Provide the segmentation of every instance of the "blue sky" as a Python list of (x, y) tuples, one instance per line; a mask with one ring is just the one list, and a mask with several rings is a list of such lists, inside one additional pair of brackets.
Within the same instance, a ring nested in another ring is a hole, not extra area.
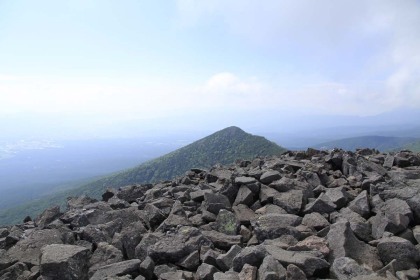
[(420, 109), (420, 4), (418, 0), (380, 0), (364, 1), (302, 0), (236, 1), (232, 0), (122, 1), (91, 0), (55, 1), (0, 0), (0, 113), (60, 113), (72, 115), (91, 115), (98, 118), (155, 120), (175, 116), (179, 119), (195, 117), (211, 122), (211, 114), (225, 114), (229, 118), (247, 118), (262, 111), (267, 112), (304, 114), (368, 116), (405, 108)]

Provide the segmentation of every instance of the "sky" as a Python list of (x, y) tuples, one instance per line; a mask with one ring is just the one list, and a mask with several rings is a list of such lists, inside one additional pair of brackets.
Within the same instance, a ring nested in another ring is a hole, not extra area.
[(401, 110), (420, 110), (420, 0), (346, 0), (342, 1), (326, 0), (246, 0), (184, 0), (162, 1), (124, 0), (119, 1), (99, 0), (66, 0), (60, 1), (0, 0), (0, 115), (41, 114), (65, 115), (82, 124), (86, 118), (106, 120), (142, 121), (149, 124), (160, 122), (161, 127), (188, 122), (193, 118), (198, 123), (209, 123), (222, 119), (232, 123), (254, 120), (260, 114), (259, 123), (273, 116), (314, 115), (364, 117)]

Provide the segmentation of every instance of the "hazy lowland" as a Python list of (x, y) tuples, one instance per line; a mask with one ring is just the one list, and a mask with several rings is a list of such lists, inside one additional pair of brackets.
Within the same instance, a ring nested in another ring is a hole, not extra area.
[[(53, 126), (49, 129), (31, 131), (31, 127), (20, 128), (25, 124), (13, 126), (3, 123), (5, 131), (13, 127), (19, 137), (11, 138), (4, 137), (0, 143), (0, 173), (2, 180), (0, 186), (3, 193), (0, 199), (0, 221), (5, 224), (16, 223), (28, 215), (35, 215), (52, 204), (64, 205), (67, 197), (83, 194), (98, 198), (107, 187), (119, 187), (130, 184), (155, 182), (181, 175), (190, 168), (195, 167), (207, 168), (217, 163), (225, 164), (232, 163), (237, 159), (252, 158), (259, 155), (256, 141), (245, 142), (245, 138), (236, 139), (234, 134), (225, 139), (238, 142), (222, 142), (216, 141), (212, 149), (210, 143), (191, 149), (188, 145), (213, 132), (211, 126), (207, 127), (199, 126), (196, 132), (187, 128), (172, 129), (168, 131), (142, 131), (143, 126), (132, 122), (108, 126), (103, 130), (90, 130), (89, 134), (97, 134), (93, 137), (83, 131), (72, 130), (72, 135), (57, 135)], [(364, 118), (337, 118), (335, 123), (326, 121), (323, 117), (299, 124), (297, 129), (292, 125), (279, 128), (262, 123), (258, 126), (250, 126), (247, 132), (263, 136), (284, 149), (274, 150), (267, 154), (279, 154), (287, 149), (292, 150), (304, 150), (310, 147), (327, 150), (337, 148), (354, 151), (358, 148), (370, 148), (385, 152), (391, 152), (406, 149), (419, 153), (420, 139), (420, 129), (416, 121), (420, 116), (416, 111), (392, 113), (406, 116), (403, 120), (389, 118), (388, 125), (383, 122), (387, 115)], [(159, 157), (172, 152), (185, 146), (185, 151), (174, 155), (175, 161)], [(248, 147), (249, 152), (241, 153), (240, 146)], [(142, 168), (133, 173), (131, 169), (140, 165)], [(217, 156), (213, 153), (219, 149), (221, 154)], [(230, 149), (234, 154), (230, 156), (226, 149)], [(338, 122), (343, 122), (342, 127)]]

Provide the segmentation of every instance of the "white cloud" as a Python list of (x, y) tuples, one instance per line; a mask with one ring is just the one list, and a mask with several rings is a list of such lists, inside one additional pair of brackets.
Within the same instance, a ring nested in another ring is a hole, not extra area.
[(263, 89), (263, 85), (255, 78), (250, 78), (247, 80), (242, 80), (238, 77), (232, 73), (228, 72), (221, 72), (210, 77), (206, 82), (202, 90), (207, 95), (220, 97), (224, 96), (227, 98), (232, 97), (236, 98), (240, 98), (255, 97), (260, 94)]
[[(233, 36), (241, 37), (251, 43), (262, 47), (270, 52), (283, 53), (284, 57), (292, 61), (301, 60), (301, 67), (306, 68), (305, 61), (317, 56), (320, 63), (319, 78), (316, 82), (317, 86), (307, 86), (309, 78), (303, 77), (287, 90), (275, 89), (279, 87), (275, 80), (270, 86), (272, 91), (265, 89), (264, 95), (275, 104), (299, 102), (302, 106), (317, 109), (324, 108), (330, 112), (339, 112), (345, 114), (366, 114), (386, 111), (400, 107), (420, 107), (420, 2), (416, 0), (399, 1), (389, 0), (366, 1), (362, 0), (346, 1), (321, 0), (317, 1), (274, 0), (270, 1), (200, 0), (178, 0), (179, 17), (190, 25), (203, 25), (215, 22), (224, 23)], [(229, 76), (220, 76), (215, 80), (233, 92), (232, 84), (240, 83)], [(348, 64), (354, 64), (353, 60), (358, 60), (355, 69), (348, 68)], [(338, 60), (330, 59), (337, 56)]]

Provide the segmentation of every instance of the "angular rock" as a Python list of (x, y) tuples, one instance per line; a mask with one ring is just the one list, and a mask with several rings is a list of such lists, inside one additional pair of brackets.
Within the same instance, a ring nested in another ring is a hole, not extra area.
[(414, 268), (417, 269), (417, 265), (416, 263), (420, 260), (420, 256), (418, 251), (413, 244), (405, 239), (398, 237), (394, 236), (392, 237), (384, 238), (380, 240), (377, 246), (378, 251), (381, 258), (384, 264), (387, 264), (396, 258), (395, 268), (397, 271), (401, 270), (405, 270)]
[(272, 256), (284, 266), (287, 266), (291, 264), (295, 265), (301, 269), (308, 277), (325, 275), (328, 271), (330, 266), (329, 263), (320, 257), (310, 252), (299, 252), (287, 251), (279, 247), (266, 245), (265, 248), (268, 254)]
[(286, 277), (287, 280), (303, 280), (307, 279), (307, 278), (304, 272), (298, 267), (295, 265), (291, 264), (287, 266)]
[(206, 192), (204, 196), (205, 198), (203, 204), (203, 208), (208, 211), (216, 215), (217, 215), (220, 210), (223, 209), (229, 210), (231, 209), (231, 205), (229, 200), (226, 196), (219, 194), (207, 193)]
[(59, 206), (54, 206), (52, 207), (47, 209), (42, 213), (35, 219), (35, 222), (38, 226), (41, 229), (45, 228), (47, 225), (56, 219), (61, 215), (60, 208)]
[(182, 259), (178, 262), (177, 261), (177, 265), (184, 269), (191, 271), (193, 271), (197, 269), (200, 264), (199, 253), (197, 249), (196, 251), (194, 251)]
[(202, 234), (213, 243), (215, 247), (224, 250), (228, 250), (234, 245), (241, 245), (242, 243), (242, 236), (238, 235), (228, 235), (215, 231), (202, 231)]
[(234, 206), (232, 208), (235, 214), (237, 220), (240, 224), (244, 225), (248, 225), (254, 220), (257, 218), (257, 215), (247, 206), (243, 204), (238, 204), (240, 205)]
[(316, 200), (312, 202), (307, 204), (304, 211), (306, 213), (311, 213), (316, 212), (322, 214), (328, 214), (336, 210), (337, 206), (333, 203), (327, 195), (323, 194), (321, 194)]
[(78, 280), (88, 279), (88, 262), (90, 255), (89, 249), (79, 246), (60, 244), (45, 245), (41, 250), (40, 265), (40, 275), (45, 278), (49, 279)]
[(30, 233), (26, 238), (21, 240), (8, 250), (6, 254), (0, 255), (0, 268), (4, 258), (15, 262), (19, 261), (31, 266), (35, 265), (39, 265), (39, 258), (41, 254), (41, 248), (46, 245), (53, 244), (59, 244), (63, 243), (62, 239), (62, 235), (60, 231), (56, 229), (46, 229), (42, 230), (37, 230)]
[(129, 274), (130, 275), (134, 277), (139, 276), (140, 261), (136, 259), (133, 259), (104, 266), (98, 269), (89, 280), (99, 280), (108, 279), (112, 277), (115, 277)]
[(213, 280), (213, 275), (218, 272), (219, 272), (218, 269), (211, 265), (204, 263), (202, 263), (198, 268), (195, 275), (197, 280)]
[(383, 164), (384, 167), (390, 169), (391, 169), (394, 164), (394, 158), (395, 160), (394, 156), (393, 156), (389, 154), (388, 153)]
[(235, 179), (235, 183), (238, 185), (244, 185), (256, 183), (258, 181), (255, 178), (251, 177), (247, 177), (241, 176), (243, 177), (236, 177)]
[(249, 206), (250, 206), (253, 204), (254, 200), (254, 194), (249, 188), (245, 186), (242, 186), (240, 187), (235, 200), (233, 204), (234, 206), (236, 205), (243, 204)]
[(419, 279), (420, 274), (418, 269), (411, 269), (407, 270), (401, 271), (396, 272), (396, 277), (397, 275), (398, 279), (417, 280)]
[(236, 256), (242, 249), (242, 248), (236, 245), (233, 245), (228, 252), (224, 254), (220, 254), (216, 259), (216, 263), (218, 268), (222, 271), (224, 272), (230, 269), (233, 263), (233, 260)]
[(367, 218), (370, 216), (370, 208), (367, 191), (362, 191), (351, 203), (350, 201), (349, 207), (351, 210), (357, 213), (362, 216), (362, 217)]
[(260, 182), (264, 184), (268, 185), (274, 181), (281, 179), (281, 175), (280, 172), (274, 170), (270, 170), (263, 173), (260, 178)]
[(380, 269), (383, 265), (378, 255), (376, 248), (372, 247), (357, 239), (350, 227), (350, 223), (346, 221), (347, 222), (338, 222), (332, 225), (327, 236), (327, 239), (329, 243), (330, 253), (329, 259), (332, 264), (335, 259), (343, 257), (348, 257), (353, 259), (361, 265), (369, 267), (374, 271)]
[(28, 268), (25, 264), (21, 262), (18, 262), (3, 270), (0, 270), (0, 279), (3, 280), (9, 280), (18, 279), (18, 280), (22, 279), (27, 279), (29, 278), (31, 274), (28, 270)]
[(122, 209), (130, 207), (130, 205), (127, 201), (120, 199), (116, 197), (113, 197), (108, 200), (108, 203), (112, 209)]
[(326, 218), (320, 214), (315, 212), (307, 214), (303, 217), (302, 224), (307, 226), (316, 230), (320, 230), (330, 225), (330, 224)]
[(146, 257), (146, 259), (140, 264), (139, 273), (147, 280), (151, 280), (153, 277), (153, 273), (155, 266), (154, 262), (153, 261), (150, 257)]
[(331, 202), (335, 204), (338, 209), (340, 209), (346, 206), (351, 197), (350, 196), (346, 189), (343, 187), (339, 187), (335, 188), (330, 188), (326, 190), (325, 195), (329, 198)]
[(291, 235), (299, 239), (300, 237), (300, 232), (295, 228), (302, 222), (302, 218), (298, 216), (290, 214), (268, 214), (261, 216), (252, 223), (256, 237), (261, 242), (267, 239), (274, 239), (281, 236), (286, 234)]
[(248, 265), (250, 264), (245, 264), (242, 269), (238, 276), (239, 276), (239, 279), (244, 280), (256, 280), (257, 274), (258, 269), (256, 267), (252, 266)]
[(191, 200), (198, 202), (202, 202), (204, 199), (204, 195), (205, 193), (209, 193), (212, 191), (210, 190), (196, 190), (198, 191), (191, 192), (190, 195)]
[(372, 235), (377, 239), (381, 238), (384, 232), (390, 232), (394, 234), (400, 233), (406, 230), (408, 226), (413, 219), (413, 215), (409, 206), (406, 202), (402, 200), (397, 198), (393, 198), (388, 200), (384, 202), (378, 210), (377, 215), (371, 218), (370, 220), (372, 224)]
[(301, 211), (304, 204), (304, 196), (303, 191), (299, 190), (292, 190), (282, 193), (278, 193), (273, 199), (273, 204), (279, 206), (284, 209), (290, 214), (297, 214)]
[(219, 232), (229, 235), (237, 235), (239, 227), (239, 224), (234, 213), (223, 209), (219, 211), (215, 224), (215, 229)]
[(146, 205), (144, 208), (144, 209), (149, 226), (152, 230), (155, 230), (165, 219), (166, 218), (164, 214), (160, 209), (155, 206), (151, 204), (146, 204)]
[(217, 267), (217, 259), (220, 254), (221, 253), (214, 251), (216, 250), (209, 249), (204, 253), (203, 253), (203, 249), (199, 252), (203, 254), (200, 256), (201, 261), (204, 263), (209, 264), (215, 267)]
[(92, 275), (99, 268), (106, 265), (123, 261), (123, 255), (121, 251), (113, 246), (105, 242), (100, 242), (102, 243), (98, 243), (96, 250), (94, 252), (91, 257), (89, 261), (89, 273)]
[(237, 272), (229, 271), (224, 273), (218, 272), (214, 274), (214, 280), (242, 280), (239, 278), (239, 274)]
[(127, 186), (120, 188), (116, 195), (118, 198), (126, 201), (129, 203), (136, 202), (137, 199), (142, 197), (144, 195), (145, 191), (151, 187), (151, 185), (142, 185), (144, 186), (136, 185), (130, 185), (132, 186)]
[(262, 246), (251, 246), (243, 249), (234, 257), (233, 262), (233, 270), (237, 272), (240, 272), (245, 264), (248, 264), (252, 266), (259, 267), (263, 261), (267, 254), (267, 253), (266, 249)]
[(279, 192), (276, 190), (272, 188), (265, 185), (262, 185), (260, 188), (259, 196), (260, 200), (263, 205), (269, 203), (273, 203), (273, 198), (278, 195), (279, 195)]
[(350, 222), (350, 226), (355, 235), (360, 239), (366, 242), (368, 242), (372, 240), (371, 231), (371, 224), (357, 213), (346, 207), (347, 208), (342, 208), (339, 213), (333, 213), (330, 217), (331, 222), (335, 222), (339, 220), (340, 219), (344, 219)]
[(124, 228), (120, 233), (118, 238), (114, 236), (113, 242), (114, 244), (118, 244), (120, 243), (122, 245), (120, 249), (128, 259), (132, 259), (135, 258), (135, 249), (136, 247), (140, 242), (142, 238), (143, 234), (147, 232), (142, 222), (138, 222), (134, 223), (129, 227)]
[(189, 220), (186, 213), (183, 208), (181, 202), (177, 200), (174, 204), (173, 203), (172, 209), (169, 215), (160, 225), (157, 229), (157, 231), (160, 231), (165, 232), (171, 230), (180, 226), (189, 226), (193, 224), (189, 221)]
[(199, 249), (201, 245), (211, 245), (210, 240), (208, 239), (195, 228), (191, 227), (181, 227), (176, 234), (169, 234), (162, 238), (158, 242), (148, 247), (148, 254), (153, 260), (157, 264), (172, 263), (176, 263), (183, 258), (187, 256), (193, 252)]
[(416, 238), (417, 243), (420, 243), (420, 225), (418, 225), (414, 227), (413, 229), (413, 233), (415, 240)]
[(286, 269), (275, 259), (270, 255), (269, 255), (264, 258), (264, 259), (258, 270), (258, 279), (261, 280), (285, 280), (286, 278)]
[(310, 236), (294, 245), (289, 247), (288, 250), (291, 251), (315, 251), (320, 252), (326, 257), (329, 255), (330, 249), (329, 249), (327, 240), (323, 238), (315, 236)]
[(335, 277), (340, 280), (350, 280), (357, 276), (364, 276), (369, 275), (373, 273), (373, 271), (364, 267), (359, 265), (356, 261), (350, 258), (346, 257), (342, 257), (334, 260), (333, 264), (331, 267), (331, 274)]

